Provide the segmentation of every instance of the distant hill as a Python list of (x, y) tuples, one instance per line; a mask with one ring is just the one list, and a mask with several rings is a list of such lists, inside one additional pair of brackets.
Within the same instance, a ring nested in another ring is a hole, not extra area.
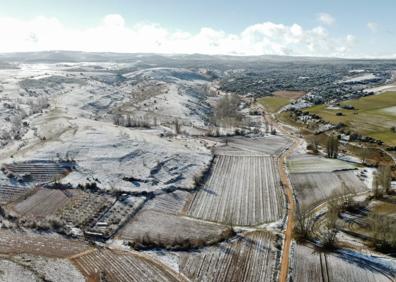
[(90, 52), (72, 51), (42, 51), (40, 52), (1, 53), (0, 54), (0, 61), (11, 62), (47, 63), (70, 62), (131, 62), (139, 60), (143, 61), (147, 63), (153, 62), (157, 63), (162, 62), (180, 61), (187, 62), (210, 62), (214, 60), (217, 62), (242, 63), (275, 62), (326, 63), (342, 63), (346, 62), (351, 63), (366, 62), (371, 61), (376, 62), (391, 61), (396, 62), (396, 60), (376, 60), (354, 59), (327, 58), (319, 57), (304, 57), (282, 56), (271, 55), (255, 56), (241, 56), (219, 55), (191, 54), (171, 54), (131, 53)]

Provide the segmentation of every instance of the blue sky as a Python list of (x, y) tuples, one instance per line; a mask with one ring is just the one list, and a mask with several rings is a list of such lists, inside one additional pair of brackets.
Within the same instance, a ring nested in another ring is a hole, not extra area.
[[(296, 1), (287, 0), (267, 1), (226, 1), (150, 0), (138, 1), (116, 0), (82, 1), (70, 0), (66, 1), (32, 0), (6, 1), (0, 0), (0, 36), (10, 42), (7, 46), (0, 47), (0, 52), (33, 50), (66, 49), (92, 51), (184, 53), (205, 53), (214, 54), (221, 53), (242, 55), (273, 54), (354, 57), (389, 57), (396, 56), (396, 22), (393, 14), (396, 9), (396, 4), (393, 0), (363, 1), (318, 0)], [(100, 37), (111, 37), (114, 44), (108, 42)], [(51, 37), (57, 39), (57, 44), (51, 41)], [(10, 34), (10, 29), (14, 29), (14, 34)]]

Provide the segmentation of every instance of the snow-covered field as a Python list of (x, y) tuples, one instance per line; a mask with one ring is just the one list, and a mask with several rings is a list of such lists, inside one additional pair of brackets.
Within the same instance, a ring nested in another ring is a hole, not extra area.
[[(203, 169), (210, 160), (210, 152), (205, 146), (205, 142), (191, 138), (170, 136), (174, 119), (180, 120), (182, 131), (185, 125), (204, 127), (210, 109), (206, 102), (205, 86), (209, 83), (207, 78), (200, 74), (184, 69), (157, 68), (140, 70), (121, 76), (112, 72), (114, 65), (105, 64), (98, 69), (83, 63), (79, 64), (47, 64), (19, 65), (20, 69), (0, 72), (1, 89), (0, 98), (3, 102), (0, 106), (1, 127), (0, 132), (0, 141), (3, 145), (0, 150), (0, 164), (19, 161), (34, 160), (56, 160), (62, 158), (73, 158), (77, 163), (77, 169), (61, 181), (75, 185), (95, 182), (100, 188), (133, 191), (151, 191), (164, 188), (177, 187), (191, 187), (193, 177)], [(133, 120), (150, 117), (149, 122), (151, 128), (134, 128), (115, 125), (113, 121), (116, 114)]]
[(356, 165), (352, 163), (347, 162), (336, 159), (332, 159), (326, 158), (320, 156), (316, 156), (305, 154), (300, 155), (296, 155), (289, 159), (287, 164), (288, 168), (291, 173), (302, 173), (325, 172), (330, 172), (340, 170), (348, 170), (355, 169)]
[(379, 78), (375, 75), (371, 73), (365, 73), (367, 74), (362, 74), (357, 76), (347, 77), (343, 80), (338, 83), (355, 83), (362, 82), (375, 79), (377, 79)]
[[(16, 64), (17, 68), (0, 70), (0, 224), (0, 281), (82, 281), (86, 279), (128, 281), (136, 280), (187, 281), (191, 280), (248, 281), (264, 281), (277, 279), (282, 237), (287, 219), (283, 182), (279, 173), (279, 156), (290, 147), (291, 136), (263, 134), (263, 117), (250, 115), (250, 100), (243, 100), (238, 109), (244, 118), (242, 128), (219, 128), (211, 118), (213, 109), (224, 93), (219, 90), (219, 79), (226, 71), (218, 70), (219, 76), (211, 74), (211, 69), (190, 67), (190, 64), (130, 62), (113, 62)], [(307, 142), (301, 142), (287, 163), (296, 199), (307, 207), (321, 204), (338, 193), (363, 193), (373, 186), (375, 169), (359, 167), (349, 155), (333, 161), (319, 156), (306, 155)], [(349, 271), (340, 276), (334, 271), (345, 261), (326, 254), (311, 257), (314, 261), (306, 266), (328, 268), (327, 276), (336, 279), (353, 275)], [(356, 70), (343, 82), (350, 83), (376, 79), (375, 75)], [(378, 276), (360, 268), (351, 268), (364, 278)], [(308, 104), (302, 99), (294, 108)], [(305, 273), (306, 269), (297, 264), (297, 270)], [(327, 130), (330, 125), (323, 125), (319, 130)], [(238, 133), (245, 136), (223, 136)], [(320, 258), (330, 261), (323, 264)]]
[(388, 107), (383, 109), (383, 112), (387, 114), (389, 114), (395, 116), (396, 116), (396, 106), (392, 106), (394, 107)]

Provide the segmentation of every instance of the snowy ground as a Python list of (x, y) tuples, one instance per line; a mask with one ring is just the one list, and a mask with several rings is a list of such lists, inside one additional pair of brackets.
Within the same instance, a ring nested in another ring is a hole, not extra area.
[(377, 79), (378, 77), (375, 75), (371, 73), (365, 73), (367, 74), (362, 74), (357, 76), (347, 77), (343, 80), (338, 83), (352, 83), (363, 82), (369, 80)]
[[(107, 189), (119, 189), (129, 191), (149, 191), (172, 187), (191, 187), (193, 177), (205, 168), (210, 159), (210, 152), (205, 146), (205, 142), (194, 138), (167, 136), (163, 134), (172, 130), (171, 125), (159, 126), (160, 123), (180, 119), (182, 125), (204, 127), (209, 109), (206, 103), (205, 85), (209, 83), (206, 77), (189, 70), (160, 68), (143, 70), (120, 77), (111, 72), (116, 66), (107, 63), (96, 70), (92, 65), (82, 64), (47, 64), (19, 65), (20, 69), (14, 70), (0, 71), (1, 98), (3, 110), (0, 114), (1, 123), (0, 136), (0, 164), (17, 161), (36, 160), (56, 160), (67, 156), (77, 160), (77, 170), (68, 175), (63, 181), (75, 185), (95, 181), (99, 187)], [(114, 113), (138, 115), (152, 114), (151, 121), (158, 117), (158, 124), (151, 129), (128, 128), (114, 125), (113, 120)], [(42, 105), (34, 104), (42, 100)], [(22, 128), (16, 133), (16, 128)]]

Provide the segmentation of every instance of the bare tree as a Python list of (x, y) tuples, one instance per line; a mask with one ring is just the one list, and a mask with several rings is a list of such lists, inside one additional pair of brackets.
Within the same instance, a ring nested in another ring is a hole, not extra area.
[(340, 213), (343, 209), (344, 205), (344, 201), (343, 198), (341, 198), (335, 197), (327, 202), (326, 224), (326, 228), (325, 231), (323, 231), (321, 235), (321, 239), (322, 247), (326, 249), (332, 249), (335, 247), (336, 235), (337, 233), (336, 222), (338, 218)]
[(215, 123), (219, 125), (236, 126), (240, 123), (242, 119), (242, 115), (238, 112), (240, 101), (239, 95), (232, 94), (230, 95), (226, 95), (219, 100), (215, 108), (214, 113)]
[(308, 138), (308, 142), (307, 149), (312, 151), (314, 154), (318, 154), (319, 152), (319, 147), (318, 149), (319, 145), (318, 138), (315, 136), (311, 136), (313, 137)]
[(363, 147), (360, 152), (360, 157), (364, 165), (365, 162), (366, 163), (369, 153), (369, 149), (367, 147)]
[(265, 119), (265, 132), (268, 133), (269, 133), (269, 123), (267, 119)]
[(174, 124), (175, 135), (176, 133), (177, 135), (181, 133), (181, 125), (178, 119), (175, 119)]
[(326, 146), (327, 152), (327, 157), (330, 158), (336, 159), (338, 156), (338, 149), (339, 143), (338, 136), (337, 136), (333, 134), (332, 135), (328, 137)]
[(396, 220), (390, 216), (384, 215), (380, 215), (373, 212), (370, 212), (368, 216), (368, 223), (369, 229), (372, 235), (376, 248), (382, 251), (389, 252), (396, 249)]
[(294, 227), (294, 236), (297, 241), (309, 240), (312, 239), (312, 230), (313, 220), (311, 216), (302, 208), (297, 204), (296, 206), (295, 213), (295, 221), (296, 223)]
[(383, 195), (384, 194), (388, 194), (391, 188), (391, 167), (389, 166), (380, 166), (378, 169), (377, 173), (376, 173), (374, 182), (375, 186), (374, 193), (376, 194), (377, 191), (377, 196)]

